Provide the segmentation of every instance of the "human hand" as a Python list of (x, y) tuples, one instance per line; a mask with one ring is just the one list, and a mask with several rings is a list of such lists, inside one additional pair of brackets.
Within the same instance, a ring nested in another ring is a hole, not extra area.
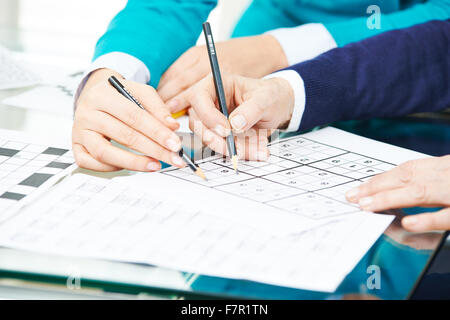
[(409, 161), (389, 171), (374, 177), (357, 188), (350, 190), (346, 195), (348, 201), (359, 204), (363, 210), (370, 211), (381, 211), (393, 208), (401, 208), (418, 206), (427, 207), (446, 207), (438, 212), (436, 212), (404, 217), (401, 224), (408, 230), (418, 232), (422, 232), (434, 230), (450, 230), (450, 156), (445, 156), (419, 160)]
[[(112, 171), (123, 169), (138, 171), (154, 171), (159, 170), (161, 166), (158, 160), (180, 167), (184, 167), (184, 162), (176, 153), (181, 147), (181, 141), (174, 131), (180, 126), (171, 116), (170, 112), (153, 88), (147, 85), (125, 80), (116, 72), (106, 69), (100, 69), (91, 74), (78, 100), (72, 132), (72, 141), (74, 154), (77, 164), (81, 167), (98, 171)], [(106, 81), (113, 75), (120, 78), (125, 87), (139, 100), (146, 110), (140, 108), (123, 96)], [(109, 140), (113, 140), (143, 155), (139, 155), (112, 145)]]
[(239, 157), (251, 160), (266, 160), (269, 154), (267, 147), (267, 138), (273, 130), (285, 128), (291, 119), (294, 105), (294, 92), (288, 81), (281, 78), (261, 79), (253, 79), (235, 75), (224, 74), (222, 78), (228, 109), (230, 113), (229, 120), (219, 111), (215, 88), (212, 76), (205, 78), (190, 89), (184, 92), (182, 101), (187, 105), (179, 105), (178, 109), (172, 109), (171, 112), (176, 112), (188, 105), (193, 106), (189, 109), (190, 123), (190, 128), (207, 145), (212, 149), (223, 154), (227, 154), (226, 138), (232, 129), (236, 137), (236, 146)]
[[(222, 72), (236, 74), (249, 77), (258, 78), (288, 66), (287, 59), (281, 46), (277, 40), (271, 35), (261, 35), (257, 36), (237, 38), (222, 42), (215, 43)], [(184, 91), (198, 82), (209, 74), (211, 69), (206, 47), (203, 45), (190, 48), (179, 59), (175, 61), (163, 75), (158, 86), (158, 92), (163, 100), (168, 103), (171, 107), (177, 107), (177, 103), (180, 99), (174, 99)]]

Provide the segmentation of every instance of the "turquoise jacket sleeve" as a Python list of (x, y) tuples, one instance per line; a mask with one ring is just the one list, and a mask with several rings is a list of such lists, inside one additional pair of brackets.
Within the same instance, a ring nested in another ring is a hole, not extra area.
[(123, 52), (131, 55), (142, 61), (149, 68), (151, 79), (149, 84), (156, 87), (163, 72), (184, 52), (196, 43), (202, 29), (202, 24), (207, 18), (210, 12), (217, 5), (217, 0), (129, 0), (125, 8), (116, 15), (109, 25), (107, 31), (98, 41), (95, 50), (94, 59), (104, 54), (112, 52)]
[(339, 47), (354, 42), (394, 29), (406, 28), (418, 24), (432, 20), (446, 20), (450, 18), (450, 0), (428, 0), (427, 2), (415, 5), (405, 9), (388, 14), (383, 14), (381, 7), (380, 29), (369, 29), (367, 25), (368, 15), (364, 17), (351, 19), (350, 20), (324, 24), (327, 29), (331, 34)]

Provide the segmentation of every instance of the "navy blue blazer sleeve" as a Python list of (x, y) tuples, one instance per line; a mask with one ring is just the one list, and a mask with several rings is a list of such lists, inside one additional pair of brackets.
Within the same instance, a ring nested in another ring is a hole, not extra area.
[(316, 58), (287, 68), (298, 72), (304, 81), (306, 98), (305, 109), (299, 131), (307, 130), (316, 126), (343, 120), (361, 120), (376, 117), (392, 117), (421, 112), (429, 112), (438, 111), (450, 107), (450, 56), (449, 52), (450, 42), (450, 20), (445, 21), (433, 21), (407, 28), (388, 32), (326, 52)]

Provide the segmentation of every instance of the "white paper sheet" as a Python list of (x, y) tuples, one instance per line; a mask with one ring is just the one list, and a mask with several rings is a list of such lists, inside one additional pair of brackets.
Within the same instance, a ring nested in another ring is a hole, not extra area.
[(108, 180), (77, 174), (64, 181), (35, 203), (26, 208), (0, 225), (0, 245), (9, 247), (70, 256), (81, 256), (151, 264), (189, 272), (231, 278), (252, 280), (277, 285), (304, 289), (333, 292), (392, 220), (393, 216), (352, 214), (344, 219), (330, 220), (326, 225), (303, 232), (281, 236), (273, 235), (227, 217), (200, 210), (195, 206), (162, 199), (152, 191), (143, 190), (124, 183), (120, 180)]
[(82, 72), (71, 75), (58, 79), (54, 79), (55, 83), (51, 84), (42, 85), (15, 96), (4, 99), (2, 103), (9, 105), (26, 109), (43, 111), (56, 114), (61, 115), (67, 118), (73, 118), (73, 95), (81, 79)]
[[(186, 170), (170, 169), (164, 172), (107, 180), (77, 174), (58, 185), (42, 198), (31, 204), (19, 213), (0, 224), (0, 245), (54, 254), (82, 256), (153, 264), (179, 270), (216, 276), (250, 280), (288, 287), (330, 292), (335, 290), (392, 221), (393, 216), (364, 212), (345, 202), (343, 195), (346, 190), (373, 175), (388, 169), (406, 160), (419, 158), (425, 155), (366, 139), (331, 128), (273, 143), (270, 148), (273, 154), (269, 163), (240, 163), (242, 171), (238, 178), (228, 173), (229, 165), (210, 158), (200, 164), (211, 179), (206, 185)], [(279, 178), (292, 171), (286, 180)]]
[(41, 79), (37, 73), (33, 72), (29, 66), (25, 63), (16, 59), (10, 51), (0, 46), (0, 90), (4, 89), (8, 89), (25, 87), (37, 84)]
[(76, 167), (72, 152), (70, 149), (70, 142), (62, 141), (56, 141), (43, 137), (32, 136), (20, 132), (0, 129), (0, 222), (22, 206), (28, 201), (30, 201), (46, 190), (62, 177), (75, 169)]

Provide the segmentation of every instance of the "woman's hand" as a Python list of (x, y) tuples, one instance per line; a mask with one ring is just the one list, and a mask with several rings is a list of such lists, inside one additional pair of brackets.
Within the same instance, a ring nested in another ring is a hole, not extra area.
[[(123, 85), (139, 100), (146, 110), (141, 109), (122, 95), (108, 83), (108, 79), (112, 74), (121, 79), (123, 78), (113, 70), (101, 69), (96, 71), (91, 75), (78, 100), (72, 132), (73, 150), (77, 164), (81, 167), (98, 171), (112, 171), (122, 169), (127, 169), (137, 171), (154, 171), (159, 170), (161, 166), (158, 160), (180, 167), (184, 167), (184, 162), (176, 153), (181, 147), (181, 141), (174, 131), (179, 127), (178, 123), (172, 118), (169, 110), (152, 87), (143, 84), (122, 80)], [(117, 147), (111, 144), (111, 139), (129, 148), (142, 154), (142, 156)]]
[(176, 112), (186, 107), (191, 106), (189, 113), (191, 130), (202, 139), (202, 141), (214, 150), (223, 154), (227, 154), (226, 139), (232, 129), (236, 136), (237, 153), (240, 157), (250, 160), (267, 160), (269, 153), (267, 147), (267, 138), (274, 129), (281, 129), (287, 127), (292, 115), (294, 104), (294, 92), (288, 81), (281, 78), (261, 79), (254, 79), (233, 75), (223, 74), (222, 78), (229, 112), (229, 121), (219, 110), (215, 87), (211, 76), (207, 77), (185, 92), (179, 106), (171, 111)]
[[(288, 66), (287, 59), (281, 46), (277, 40), (271, 35), (261, 35), (249, 37), (237, 38), (222, 42), (215, 43), (222, 72), (236, 74), (250, 77), (259, 78), (280, 69), (284, 68)], [(204, 45), (190, 48), (177, 60), (172, 65), (163, 75), (159, 83), (158, 92), (163, 100), (168, 103), (171, 107), (175, 107), (178, 99), (173, 99), (208, 75), (211, 71), (210, 62), (208, 56), (206, 47)]]
[(389, 171), (374, 177), (359, 187), (351, 190), (346, 194), (348, 201), (359, 204), (362, 209), (368, 211), (381, 211), (389, 209), (419, 206), (426, 207), (444, 207), (444, 209), (436, 212), (404, 217), (401, 224), (408, 230), (417, 232), (421, 232), (435, 230), (450, 230), (450, 156), (444, 156), (419, 160), (409, 161)]

